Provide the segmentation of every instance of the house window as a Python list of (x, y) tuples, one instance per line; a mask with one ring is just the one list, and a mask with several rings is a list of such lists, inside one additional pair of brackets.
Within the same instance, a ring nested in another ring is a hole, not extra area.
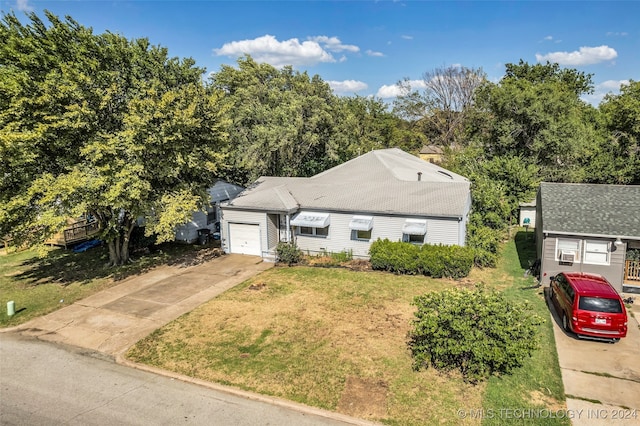
[(297, 230), (297, 235), (306, 236), (321, 237), (325, 238), (328, 236), (329, 226), (321, 228), (313, 227), (301, 226), (296, 228)]
[(368, 241), (371, 239), (372, 231), (370, 230), (355, 230), (355, 229), (351, 231), (351, 238), (352, 240), (361, 241)]
[(330, 219), (330, 215), (327, 213), (302, 211), (295, 216), (291, 221), (291, 225), (296, 227), (296, 234), (303, 236), (310, 236), (326, 238), (329, 232)]
[(407, 219), (404, 224), (402, 230), (403, 235), (401, 240), (404, 242), (408, 242), (414, 244), (424, 244), (427, 227), (427, 220)]
[(584, 246), (584, 263), (592, 264), (605, 265), (610, 265), (610, 242), (602, 241), (594, 241), (586, 240)]
[(581, 244), (581, 240), (573, 239), (557, 238), (556, 243), (556, 256), (555, 260), (560, 262), (573, 263), (580, 263)]
[(409, 242), (409, 243), (422, 245), (424, 242), (425, 235), (424, 235), (403, 234), (403, 242)]
[(373, 216), (366, 216), (354, 215), (350, 221), (349, 226), (351, 230), (351, 240), (362, 241), (368, 241), (371, 239), (373, 223)]

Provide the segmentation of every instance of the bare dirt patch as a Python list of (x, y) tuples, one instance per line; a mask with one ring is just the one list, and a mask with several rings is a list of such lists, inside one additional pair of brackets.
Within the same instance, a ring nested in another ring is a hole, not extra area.
[(354, 377), (348, 377), (346, 381), (344, 390), (337, 407), (337, 411), (344, 414), (356, 417), (367, 418), (385, 418), (387, 414), (387, 409), (386, 409), (388, 386), (384, 381)]

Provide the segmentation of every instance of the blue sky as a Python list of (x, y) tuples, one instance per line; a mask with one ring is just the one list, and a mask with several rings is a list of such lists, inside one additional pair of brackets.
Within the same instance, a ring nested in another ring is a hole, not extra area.
[(107, 30), (132, 38), (146, 37), (154, 44), (167, 47), (171, 56), (191, 57), (208, 72), (217, 72), (222, 64), (234, 65), (237, 57), (245, 53), (276, 66), (291, 64), (295, 69), (318, 75), (330, 84), (337, 94), (369, 96), (374, 95), (390, 101), (397, 92), (395, 85), (400, 79), (409, 78), (418, 88), (424, 73), (443, 66), (458, 65), (482, 69), (492, 81), (498, 81), (504, 73), (505, 63), (517, 63), (521, 58), (531, 64), (548, 60), (592, 74), (596, 93), (583, 99), (596, 105), (607, 91), (617, 93), (621, 83), (640, 80), (640, 1), (576, 1), (566, 2), (544, 1), (263, 1), (151, 1), (129, 0), (92, 1), (0, 0), (0, 9), (24, 17), (24, 12), (33, 11), (40, 15), (47, 9), (60, 16), (69, 15), (98, 34)]

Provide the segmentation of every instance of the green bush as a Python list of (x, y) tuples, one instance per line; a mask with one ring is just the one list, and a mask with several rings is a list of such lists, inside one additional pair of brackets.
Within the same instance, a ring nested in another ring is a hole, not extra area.
[(467, 246), (474, 250), (474, 264), (479, 267), (495, 267), (498, 257), (500, 242), (504, 235), (504, 231), (494, 229), (485, 225), (479, 224), (474, 221), (470, 221), (467, 231)]
[(438, 278), (442, 277), (461, 278), (468, 275), (473, 265), (474, 253), (470, 248), (457, 246), (429, 245), (418, 246), (413, 244), (401, 242), (392, 242), (387, 239), (374, 241), (369, 249), (370, 261), (373, 269), (383, 270), (400, 274), (422, 274)]
[(474, 383), (494, 375), (505, 374), (522, 365), (523, 361), (538, 347), (537, 336), (537, 326), (542, 323), (541, 318), (531, 312), (527, 303), (512, 303), (501, 293), (480, 286), (472, 290), (466, 289), (452, 289), (441, 292), (435, 292), (416, 297), (413, 302), (417, 309), (409, 337), (409, 345), (414, 361), (413, 366), (417, 370), (431, 366), (442, 371), (459, 370), (466, 381)]
[(371, 264), (373, 269), (382, 270), (399, 274), (419, 274), (419, 258), (420, 248), (414, 244), (399, 242), (392, 242), (387, 239), (381, 240), (379, 239), (372, 243), (369, 250)]
[(437, 278), (446, 277), (457, 279), (468, 276), (474, 263), (474, 251), (468, 247), (436, 245), (422, 245), (420, 253), (420, 268), (423, 274)]
[(285, 263), (290, 266), (298, 263), (302, 260), (303, 254), (301, 250), (297, 246), (295, 243), (279, 242), (276, 249), (277, 262), (281, 263)]

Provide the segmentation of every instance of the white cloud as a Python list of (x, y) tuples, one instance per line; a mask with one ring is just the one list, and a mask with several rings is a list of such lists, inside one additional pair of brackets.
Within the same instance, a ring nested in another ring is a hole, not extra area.
[(594, 64), (615, 59), (618, 56), (616, 50), (606, 45), (595, 47), (580, 47), (579, 51), (567, 52), (552, 52), (544, 55), (536, 54), (536, 58), (538, 62), (548, 61), (552, 62), (556, 62), (561, 65), (566, 65), (577, 66)]
[(544, 40), (549, 41), (553, 40), (553, 36), (549, 35), (549, 36), (544, 37)]
[(607, 80), (596, 85), (592, 94), (583, 95), (581, 98), (586, 102), (596, 106), (601, 102), (606, 94), (611, 93), (618, 94), (620, 91), (620, 85), (629, 85), (629, 80)]
[(409, 35), (403, 35), (400, 37), (406, 40), (413, 40), (413, 36)]
[(374, 51), (370, 50), (367, 50), (366, 53), (368, 56), (377, 57), (384, 57), (385, 55), (381, 52)]
[(331, 51), (336, 52), (346, 51), (355, 53), (360, 50), (358, 46), (342, 44), (342, 42), (337, 37), (317, 36), (309, 37), (308, 40), (315, 42), (321, 45), (326, 49)]
[(597, 85), (596, 84), (595, 90), (599, 90), (619, 91), (621, 85), (627, 85), (629, 84), (629, 80), (624, 79), (626, 80), (607, 80)]
[[(392, 85), (384, 85), (378, 89), (376, 95), (377, 97), (385, 99), (397, 97), (404, 94), (402, 88), (397, 84)], [(422, 80), (409, 80), (409, 86), (411, 90), (415, 90), (422, 89), (426, 88), (426, 83)]]
[(606, 36), (617, 36), (624, 37), (628, 36), (628, 32), (608, 32), (607, 31)]
[(288, 65), (298, 66), (303, 65), (314, 65), (318, 63), (327, 63), (336, 62), (335, 58), (315, 41), (304, 41), (301, 44), (297, 38), (282, 41), (278, 41), (273, 35), (266, 35), (250, 40), (244, 40), (225, 43), (222, 47), (213, 50), (216, 55), (221, 56), (239, 57), (245, 54), (249, 54), (258, 62), (265, 62), (277, 67)]
[(19, 11), (26, 12), (31, 12), (34, 10), (32, 6), (28, 4), (28, 0), (16, 0), (16, 6)]
[(369, 88), (367, 84), (363, 82), (354, 80), (345, 80), (343, 81), (327, 81), (330, 87), (337, 93), (352, 93)]

